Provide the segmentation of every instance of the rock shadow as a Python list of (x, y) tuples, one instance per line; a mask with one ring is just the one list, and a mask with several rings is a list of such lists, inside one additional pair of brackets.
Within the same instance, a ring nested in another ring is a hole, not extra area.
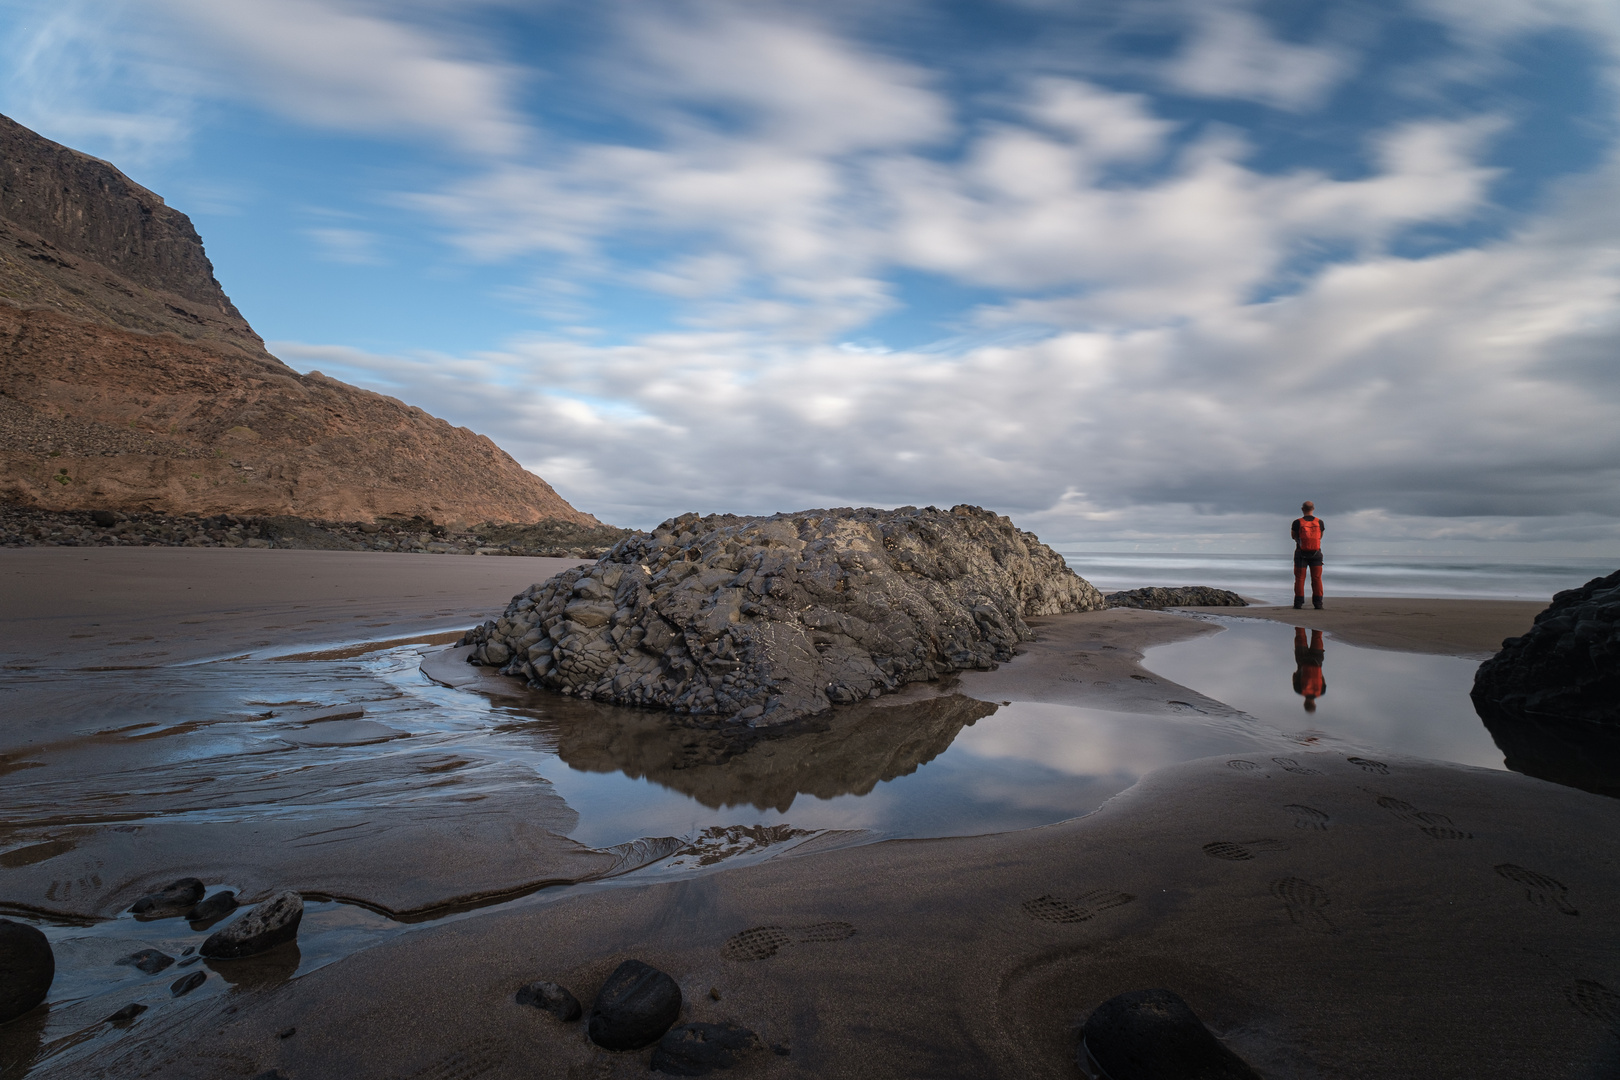
[(1475, 698), (1475, 709), (1499, 749), (1503, 752), (1507, 768), (1516, 772), (1601, 795), (1620, 797), (1620, 728), (1588, 720), (1537, 715)]

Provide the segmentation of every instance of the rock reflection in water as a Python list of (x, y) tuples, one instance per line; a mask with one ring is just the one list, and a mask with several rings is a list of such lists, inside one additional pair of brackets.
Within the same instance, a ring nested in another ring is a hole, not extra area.
[(1534, 716), (1476, 700), (1475, 705), (1481, 720), (1505, 757), (1507, 768), (1533, 777), (1603, 795), (1620, 797), (1620, 729), (1591, 721)]
[(945, 751), (964, 727), (995, 712), (997, 705), (953, 693), (907, 701), (886, 700), (839, 708), (791, 730), (758, 731), (744, 727), (706, 728), (686, 726), (667, 713), (553, 698), (543, 706), (543, 726), (561, 760), (576, 770), (599, 773), (621, 772), (633, 779), (645, 778), (683, 794), (712, 809), (749, 804), (762, 810), (787, 811), (801, 794), (825, 800), (844, 795), (866, 795), (878, 784), (913, 772)]

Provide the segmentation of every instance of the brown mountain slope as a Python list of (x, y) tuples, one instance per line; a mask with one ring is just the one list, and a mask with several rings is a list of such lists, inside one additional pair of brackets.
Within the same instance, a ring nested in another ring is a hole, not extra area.
[(200, 240), (189, 219), (106, 163), (51, 142), (0, 115), (0, 498), (56, 509), (94, 507), (118, 510), (292, 515), (349, 520), (386, 515), (421, 516), (444, 522), (564, 520), (596, 525), (487, 439), (398, 401), (312, 373), (301, 375), (271, 356), (216, 281)]

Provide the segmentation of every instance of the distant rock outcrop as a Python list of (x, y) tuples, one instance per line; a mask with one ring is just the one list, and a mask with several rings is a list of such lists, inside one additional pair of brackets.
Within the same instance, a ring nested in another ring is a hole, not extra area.
[(470, 631), (462, 643), (477, 645), (470, 659), (569, 695), (736, 720), (758, 726), (780, 724), (958, 670), (991, 667), (1012, 657), (1014, 644), (1033, 637), (1026, 618), (1103, 608), (1103, 596), (1035, 537), (989, 511), (964, 505), (947, 512), (932, 508), (816, 510), (762, 517), (684, 515), (618, 544), (593, 567), (569, 570), (516, 596), (501, 618)]
[(564, 521), (596, 525), (486, 438), (398, 401), (313, 373), (303, 376), (274, 358), (224, 293), (190, 220), (107, 163), (60, 145), (0, 116), (0, 499), (56, 510), (92, 508), (130, 512), (279, 515), (352, 520), (388, 515), (450, 523)]
[(1236, 593), (1204, 586), (1185, 586), (1172, 588), (1149, 587), (1106, 594), (1107, 606), (1111, 608), (1122, 607), (1157, 610), (1174, 607), (1248, 606), (1247, 601)]

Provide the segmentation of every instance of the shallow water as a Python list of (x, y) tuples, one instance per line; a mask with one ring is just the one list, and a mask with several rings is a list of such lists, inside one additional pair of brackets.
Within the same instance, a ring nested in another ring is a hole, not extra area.
[[(1126, 713), (1049, 703), (980, 701), (948, 691), (854, 706), (813, 729), (741, 743), (674, 724), (672, 717), (524, 691), (494, 697), (435, 684), (418, 670), (425, 646), (404, 646), (346, 659), (293, 661), (257, 658), (112, 673), (39, 670), (17, 673), (5, 698), (15, 722), (49, 715), (54, 738), (6, 761), (0, 864), (25, 872), (71, 850), (92, 827), (134, 828), (150, 822), (311, 822), (488, 814), (525, 816), (598, 850), (654, 836), (681, 842), (645, 845), (620, 879), (483, 901), (482, 908), (547, 902), (582, 888), (606, 888), (758, 860), (796, 844), (832, 846), (890, 838), (958, 835), (1034, 827), (1088, 813), (1156, 768), (1217, 753), (1278, 761), (1323, 745), (1422, 755), (1500, 768), (1501, 758), (1467, 701), (1473, 661), (1363, 649), (1326, 639), (1319, 659), (1327, 687), (1308, 716), (1291, 682), (1299, 667), (1292, 628), (1260, 621), (1219, 620), (1225, 631), (1148, 651), (1147, 668), (1242, 710), (1244, 717)], [(179, 957), (206, 935), (177, 918), (142, 923), (130, 916), (76, 922), (16, 912), (47, 931), (60, 957), (50, 1010), (31, 1021), (50, 1055), (84, 1053), (120, 1031), (98, 1022), (131, 1001), (161, 1009), (242, 988), (272, 985), (413, 929), (416, 925), (352, 903), (311, 900), (296, 948), (260, 962), (198, 963), (148, 976), (113, 961), (144, 947)], [(364, 707), (362, 720), (302, 724), (297, 710), (346, 704)], [(191, 970), (209, 974), (202, 986), (175, 1000), (168, 987)], [(436, 919), (467, 917), (464, 908), (430, 913)]]

